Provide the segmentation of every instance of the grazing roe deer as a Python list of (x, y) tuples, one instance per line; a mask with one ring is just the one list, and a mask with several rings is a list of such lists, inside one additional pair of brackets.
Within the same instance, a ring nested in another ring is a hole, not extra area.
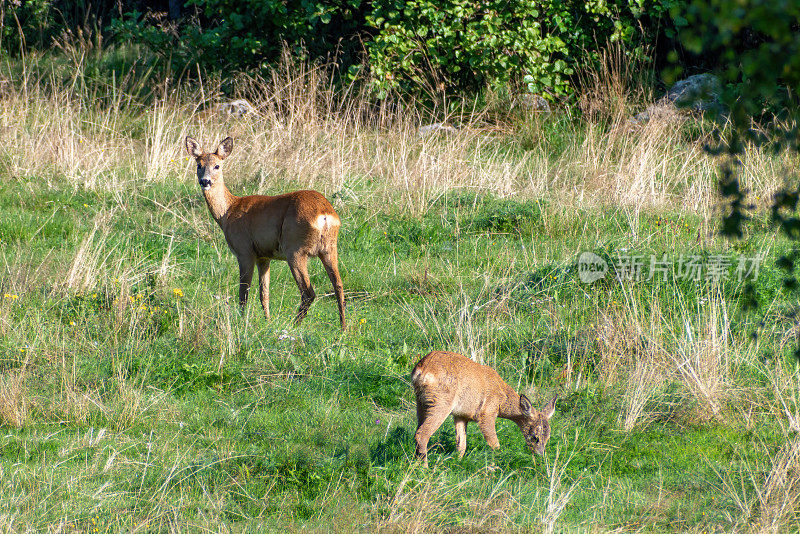
[(319, 257), (332, 283), (338, 306), (341, 328), (345, 329), (345, 306), (342, 281), (338, 269), (337, 241), (341, 222), (333, 207), (321, 193), (311, 190), (297, 191), (275, 196), (256, 195), (240, 197), (232, 195), (224, 183), (221, 164), (232, 151), (234, 141), (228, 136), (213, 153), (204, 152), (198, 142), (191, 137), (186, 137), (186, 151), (197, 161), (197, 176), (210, 212), (223, 231), (225, 238), (239, 265), (239, 306), (244, 311), (255, 265), (259, 270), (260, 298), (265, 316), (269, 319), (269, 295), (270, 261), (275, 258), (287, 262), (301, 294), (301, 300), (295, 320), (296, 324), (300, 324), (316, 296), (309, 276), (307, 264), (309, 257)]
[(520, 395), (504, 382), (494, 369), (477, 363), (460, 354), (434, 350), (418, 361), (412, 372), (412, 381), (416, 396), (417, 417), (416, 454), (427, 466), (427, 451), (429, 439), (449, 415), (453, 413), (456, 435), (456, 445), (459, 460), (463, 457), (466, 449), (466, 428), (469, 421), (476, 421), (490, 447), (497, 450), (500, 445), (496, 434), (495, 423), (497, 417), (512, 420), (518, 425), (524, 436), (528, 447), (538, 454), (543, 454), (550, 435), (550, 419), (555, 411), (556, 395), (540, 412), (533, 410), (529, 399), (524, 395)]

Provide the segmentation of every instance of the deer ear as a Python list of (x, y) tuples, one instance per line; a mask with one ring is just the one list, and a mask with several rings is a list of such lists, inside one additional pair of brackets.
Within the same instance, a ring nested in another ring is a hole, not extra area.
[(225, 159), (231, 153), (233, 146), (233, 140), (231, 137), (227, 137), (222, 141), (217, 149), (216, 154), (220, 159)]
[(520, 397), (520, 410), (524, 413), (529, 415), (532, 411), (532, 405), (529, 399), (523, 394)]
[(187, 136), (185, 141), (188, 154), (193, 157), (197, 158), (202, 155), (202, 150), (200, 145), (193, 137)]
[(542, 412), (545, 418), (549, 420), (555, 412), (555, 408), (557, 397), (557, 395), (551, 399), (543, 409)]

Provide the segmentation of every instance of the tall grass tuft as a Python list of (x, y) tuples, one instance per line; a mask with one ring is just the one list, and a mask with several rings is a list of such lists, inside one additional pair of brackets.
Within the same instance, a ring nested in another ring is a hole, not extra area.
[(543, 528), (543, 532), (547, 534), (551, 534), (556, 531), (556, 526), (566, 506), (579, 487), (580, 479), (574, 481), (568, 488), (564, 488), (563, 483), (567, 468), (574, 455), (574, 451), (568, 459), (559, 465), (559, 456), (561, 452), (560, 448), (556, 447), (555, 454), (551, 465), (548, 458), (547, 465), (548, 484), (547, 495), (544, 505), (544, 512), (540, 518)]
[[(493, 481), (488, 470), (481, 470), (458, 481), (448, 481), (443, 472), (422, 474), (410, 470), (400, 482), (387, 506), (386, 516), (378, 525), (379, 531), (415, 534), (427, 532), (447, 532), (453, 529), (500, 532), (508, 530), (508, 518), (515, 516), (521, 505), (513, 494), (507, 476)], [(480, 489), (474, 494), (476, 483)]]
[(29, 410), (30, 402), (25, 384), (25, 368), (27, 365), (27, 359), (25, 364), (22, 369), (7, 372), (0, 375), (0, 421), (4, 425), (15, 427), (23, 427), (27, 420)]
[(732, 344), (731, 327), (726, 303), (719, 293), (712, 289), (705, 297), (698, 300), (697, 310), (685, 310), (680, 321), (683, 329), (673, 332), (676, 350), (671, 355), (677, 375), (697, 404), (697, 416), (703, 421), (724, 418), (724, 411), (732, 385)]

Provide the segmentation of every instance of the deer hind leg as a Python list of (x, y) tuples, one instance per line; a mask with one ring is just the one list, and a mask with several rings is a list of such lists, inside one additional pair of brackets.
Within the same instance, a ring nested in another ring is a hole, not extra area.
[(432, 409), (421, 414), (418, 408), (418, 427), (415, 435), (416, 447), (416, 457), (423, 459), (424, 464), (427, 465), (427, 455), (428, 443), (432, 435), (442, 424), (449, 414), (449, 411)]
[(334, 248), (327, 252), (320, 253), (319, 257), (331, 281), (337, 302), (341, 327), (343, 331), (346, 327), (345, 316), (345, 303), (343, 291), (343, 286), (340, 274), (338, 268), (338, 251)]
[(243, 258), (238, 258), (239, 268), (239, 301), (240, 311), (244, 313), (247, 301), (249, 289), (251, 284), (254, 268), (254, 258), (247, 257)]
[(316, 296), (310, 280), (307, 265), (307, 257), (301, 253), (295, 253), (289, 261), (289, 266), (292, 274), (297, 284), (301, 296), (301, 300), (295, 320), (295, 324), (299, 325), (305, 317), (311, 304), (315, 300)]
[(266, 258), (261, 258), (257, 260), (257, 264), (259, 275), (260, 299), (265, 316), (268, 320), (270, 318), (269, 305), (270, 266), (270, 259)]

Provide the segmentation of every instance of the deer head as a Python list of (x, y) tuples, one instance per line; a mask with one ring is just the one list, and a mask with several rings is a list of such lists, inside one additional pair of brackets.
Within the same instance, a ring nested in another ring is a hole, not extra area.
[(233, 139), (230, 137), (225, 138), (220, 144), (214, 153), (207, 153), (203, 151), (199, 143), (191, 137), (186, 137), (186, 148), (189, 155), (195, 158), (197, 165), (197, 171), (198, 181), (203, 190), (208, 190), (218, 183), (223, 183), (222, 172), (222, 161), (231, 153), (233, 146)]
[(534, 410), (529, 399), (524, 394), (520, 396), (520, 407), (523, 417), (518, 423), (529, 449), (539, 455), (543, 454), (551, 433), (549, 421), (555, 411), (556, 396), (548, 402), (541, 412)]

